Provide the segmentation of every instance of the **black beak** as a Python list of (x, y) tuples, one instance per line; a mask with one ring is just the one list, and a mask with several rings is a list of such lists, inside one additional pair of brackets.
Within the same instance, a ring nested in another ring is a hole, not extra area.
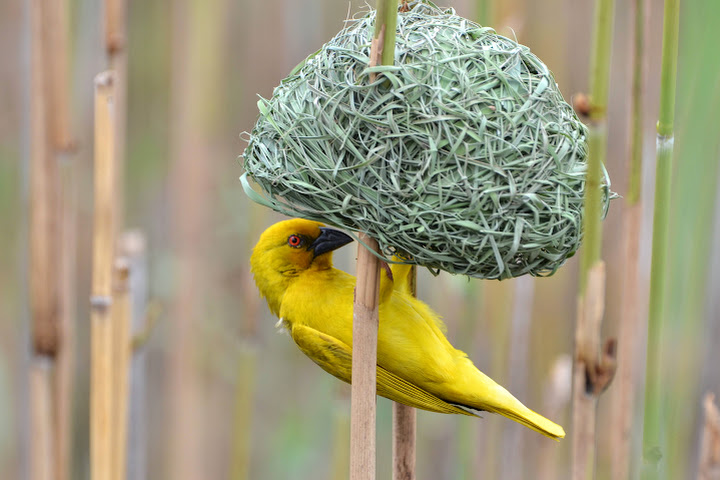
[(353, 238), (346, 234), (338, 230), (325, 227), (320, 227), (321, 233), (310, 245), (307, 250), (313, 250), (315, 258), (320, 255), (337, 249), (353, 241)]

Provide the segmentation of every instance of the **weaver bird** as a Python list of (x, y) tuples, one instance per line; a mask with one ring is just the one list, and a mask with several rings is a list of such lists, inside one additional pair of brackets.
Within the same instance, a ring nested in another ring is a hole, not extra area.
[[(428, 306), (411, 295), (409, 285), (409, 266), (393, 264), (393, 269), (382, 270), (379, 290), (379, 324), (377, 350), (377, 394), (409, 406), (434, 412), (473, 415), (472, 411), (486, 411), (500, 414), (554, 439), (565, 437), (563, 428), (529, 409), (502, 387), (477, 369), (465, 353), (453, 347), (445, 336), (445, 328), (439, 316)], [(262, 234), (251, 255), (251, 268), (260, 293), (266, 299), (271, 312), (279, 318), (278, 325), (286, 329), (302, 352), (329, 373), (346, 382), (351, 383), (353, 299), (356, 277), (332, 267), (332, 251), (351, 242), (353, 238), (338, 230), (325, 227), (320, 223), (301, 219), (291, 219), (274, 224)]]

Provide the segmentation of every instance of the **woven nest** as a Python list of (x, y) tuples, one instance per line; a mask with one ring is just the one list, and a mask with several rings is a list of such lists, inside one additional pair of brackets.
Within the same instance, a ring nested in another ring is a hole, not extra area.
[[(394, 254), (420, 265), (481, 278), (500, 279), (526, 274), (551, 275), (580, 245), (587, 151), (586, 129), (561, 95), (550, 71), (529, 49), (453, 13), (419, 1), (407, 12), (399, 14), (394, 66), (368, 67), (375, 11), (353, 22), (297, 68), (275, 88), (272, 99), (258, 101), (260, 114), (243, 155), (246, 172), (264, 189), (265, 196), (252, 189), (243, 176), (244, 188), (251, 198), (287, 215), (303, 217), (366, 233), (377, 239), (386, 258)], [(603, 186), (605, 210), (608, 202), (607, 180)], [(371, 70), (380, 74), (371, 82)]]

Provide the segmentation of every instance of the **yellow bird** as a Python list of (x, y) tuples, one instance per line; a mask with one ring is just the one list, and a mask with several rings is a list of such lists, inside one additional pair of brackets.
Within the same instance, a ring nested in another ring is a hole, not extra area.
[[(465, 353), (454, 348), (446, 338), (444, 325), (437, 314), (410, 294), (408, 266), (394, 265), (392, 274), (383, 273), (381, 277), (377, 355), (377, 394), (392, 400), (417, 408), (435, 412), (474, 415), (471, 410), (498, 413), (556, 440), (565, 436), (563, 428), (526, 407), (505, 389), (477, 369)], [(291, 219), (274, 224), (262, 234), (251, 255), (251, 266), (258, 289), (267, 302), (272, 313), (280, 318), (279, 325), (287, 329), (301, 351), (327, 372), (346, 382), (351, 382), (353, 298), (356, 278), (332, 266), (332, 251), (351, 242), (352, 238), (341, 231), (325, 227), (321, 223), (300, 219)]]

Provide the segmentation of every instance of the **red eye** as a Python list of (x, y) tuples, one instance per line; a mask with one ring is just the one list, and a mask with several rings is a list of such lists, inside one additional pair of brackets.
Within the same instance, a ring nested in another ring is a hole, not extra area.
[(298, 247), (302, 244), (302, 240), (300, 236), (296, 235), (291, 235), (288, 239), (288, 244), (292, 247)]

